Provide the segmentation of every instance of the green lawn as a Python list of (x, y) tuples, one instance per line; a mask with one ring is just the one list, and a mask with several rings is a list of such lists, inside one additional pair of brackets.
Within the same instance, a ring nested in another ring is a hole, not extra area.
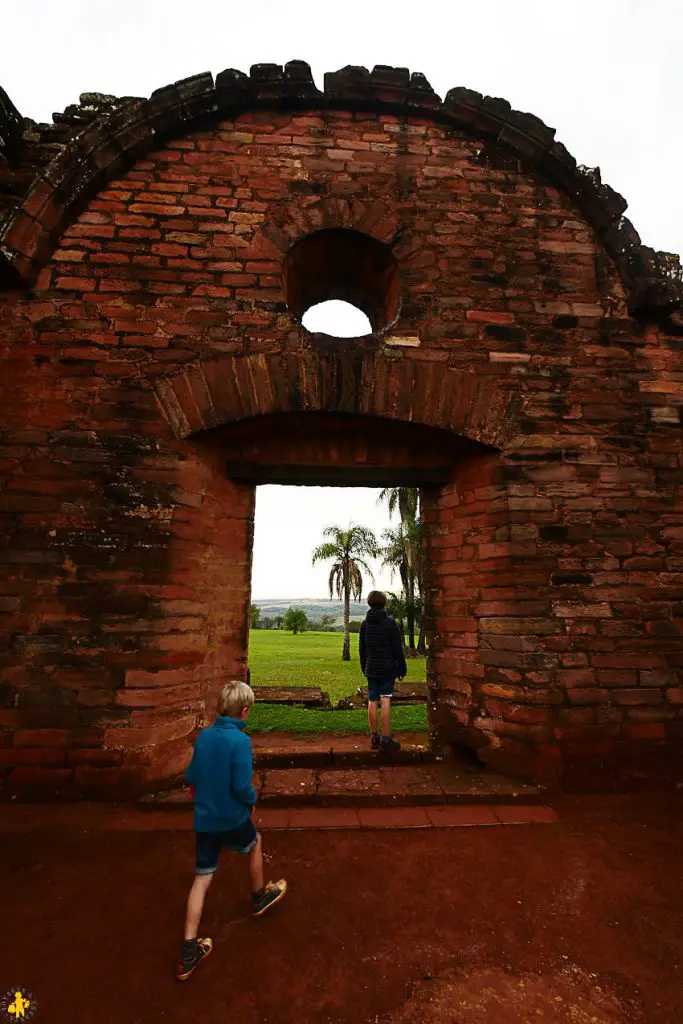
[[(249, 663), (252, 685), (318, 686), (329, 695), (333, 706), (341, 698), (353, 694), (365, 681), (361, 672), (358, 654), (358, 634), (351, 634), (351, 662), (343, 662), (341, 658), (343, 635), (338, 633), (307, 632), (296, 636), (287, 632), (271, 630), (252, 630), (250, 636)], [(425, 682), (425, 659), (409, 659), (407, 680), (413, 682)]]
[[(253, 733), (280, 731), (298, 734), (324, 732), (365, 733), (368, 729), (367, 711), (363, 710), (328, 711), (316, 709), (257, 703), (251, 711), (248, 722), (248, 732)], [(427, 727), (427, 712), (426, 703), (417, 705), (399, 705), (392, 710), (392, 731), (425, 731)]]
[[(329, 695), (333, 706), (343, 697), (353, 695), (365, 681), (361, 672), (358, 654), (358, 634), (351, 634), (351, 662), (341, 661), (343, 635), (338, 633), (307, 632), (296, 636), (288, 632), (267, 630), (252, 630), (250, 636), (249, 663), (252, 685), (318, 686)], [(365, 710), (330, 711), (268, 704), (256, 704), (249, 717), (249, 732), (282, 731), (294, 733), (339, 732), (361, 733), (367, 731), (367, 714)], [(427, 727), (426, 704), (397, 706), (392, 713), (392, 728), (396, 731), (424, 731)], [(411, 659), (407, 661), (409, 682), (423, 682), (426, 677), (424, 659)]]

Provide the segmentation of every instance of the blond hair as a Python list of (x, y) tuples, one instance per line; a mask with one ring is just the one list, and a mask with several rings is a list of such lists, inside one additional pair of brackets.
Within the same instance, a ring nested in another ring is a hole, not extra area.
[(245, 682), (234, 680), (225, 684), (221, 689), (217, 704), (217, 712), (218, 716), (239, 717), (243, 709), (252, 706), (255, 701), (255, 695), (251, 687)]

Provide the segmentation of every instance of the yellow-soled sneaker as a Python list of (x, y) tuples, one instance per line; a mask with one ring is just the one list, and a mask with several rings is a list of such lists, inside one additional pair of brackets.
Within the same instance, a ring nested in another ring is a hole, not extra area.
[(202, 961), (211, 953), (213, 944), (211, 938), (198, 938), (195, 949), (190, 957), (182, 956), (177, 966), (176, 973), (176, 979), (179, 981), (186, 981)]
[(266, 913), (270, 908), (284, 898), (287, 890), (287, 882), (283, 879), (277, 882), (268, 882), (264, 887), (261, 893), (257, 895), (253, 894), (253, 916), (259, 917)]

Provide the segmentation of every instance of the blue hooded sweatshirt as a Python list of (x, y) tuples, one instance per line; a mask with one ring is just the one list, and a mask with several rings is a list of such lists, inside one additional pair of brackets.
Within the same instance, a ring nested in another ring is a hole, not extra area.
[(220, 715), (213, 724), (200, 732), (196, 742), (191, 762), (187, 770), (187, 780), (194, 788), (194, 830), (200, 832), (217, 832), (235, 829), (245, 822), (258, 799), (252, 785), (252, 756), (251, 743), (244, 731), (245, 724), (243, 720)]

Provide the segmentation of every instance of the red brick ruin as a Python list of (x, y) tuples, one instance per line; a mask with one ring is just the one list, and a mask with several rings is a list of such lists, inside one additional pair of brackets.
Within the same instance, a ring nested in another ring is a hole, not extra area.
[[(432, 643), (428, 669), (432, 742), (439, 749), (465, 745), (494, 767), (551, 785), (604, 787), (671, 778), (683, 742), (683, 516), (680, 430), (683, 399), (683, 287), (677, 258), (645, 247), (624, 214), (626, 202), (554, 140), (554, 130), (505, 102), (456, 87), (442, 102), (422, 75), (401, 69), (349, 67), (327, 76), (320, 92), (303, 62), (194, 76), (141, 99), (88, 94), (46, 126), (23, 118), (0, 89), (0, 327), (2, 394), (0, 770), (4, 795), (119, 797), (173, 782), (187, 762), (189, 736), (211, 711), (216, 686), (246, 671), (255, 482), (421, 484), (426, 512)], [(348, 299), (369, 314), (373, 336), (343, 341), (306, 332), (299, 320), (309, 306), (326, 298)]]

